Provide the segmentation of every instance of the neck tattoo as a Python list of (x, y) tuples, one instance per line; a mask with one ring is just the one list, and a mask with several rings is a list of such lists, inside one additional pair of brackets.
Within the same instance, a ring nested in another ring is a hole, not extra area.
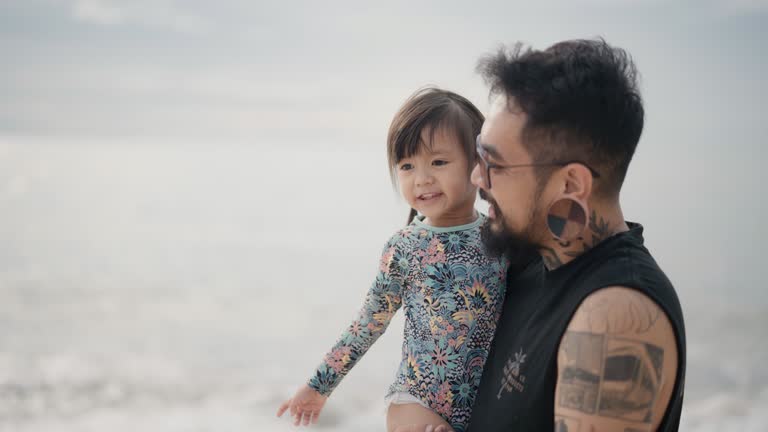
[(540, 250), (546, 267), (551, 271), (561, 266), (566, 262), (571, 260), (579, 256), (588, 251), (601, 242), (612, 235), (614, 231), (609, 222), (603, 216), (599, 215), (594, 210), (590, 213), (588, 228), (583, 235), (572, 241), (558, 241), (557, 247), (545, 247)]

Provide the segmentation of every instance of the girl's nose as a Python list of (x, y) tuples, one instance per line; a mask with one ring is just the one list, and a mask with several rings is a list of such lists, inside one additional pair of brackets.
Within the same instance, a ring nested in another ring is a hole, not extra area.
[(484, 189), (486, 188), (486, 183), (484, 180), (482, 172), (482, 167), (480, 163), (476, 163), (470, 174), (470, 180), (472, 184), (479, 188)]
[(434, 182), (434, 178), (431, 173), (427, 170), (420, 170), (417, 174), (416, 180), (416, 184), (417, 186), (428, 185), (432, 184)]

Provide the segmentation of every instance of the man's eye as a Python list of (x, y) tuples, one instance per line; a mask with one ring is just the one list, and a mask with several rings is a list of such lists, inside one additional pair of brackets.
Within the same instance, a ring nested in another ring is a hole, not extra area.
[(431, 163), (435, 166), (442, 166), (447, 164), (448, 162), (444, 160), (436, 160)]
[(402, 164), (400, 167), (400, 170), (406, 171), (412, 169), (412, 165), (407, 163), (406, 164)]

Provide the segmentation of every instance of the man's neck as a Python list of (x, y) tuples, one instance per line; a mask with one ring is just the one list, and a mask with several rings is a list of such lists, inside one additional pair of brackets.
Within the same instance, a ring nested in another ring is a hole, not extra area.
[(587, 226), (579, 237), (570, 241), (560, 241), (551, 237), (544, 247), (538, 248), (548, 270), (554, 270), (587, 252), (598, 244), (615, 234), (629, 229), (623, 217), (620, 207), (617, 204), (613, 206), (597, 207), (590, 210)]

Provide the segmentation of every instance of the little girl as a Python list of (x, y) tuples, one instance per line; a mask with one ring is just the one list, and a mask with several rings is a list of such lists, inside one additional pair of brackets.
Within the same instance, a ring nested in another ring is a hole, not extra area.
[(394, 234), (384, 248), (377, 275), (357, 317), (346, 330), (305, 385), (279, 408), (278, 417), (289, 409), (296, 425), (314, 423), (332, 391), (385, 330), (396, 311), (403, 305), (405, 324), (402, 358), (396, 377), (387, 394), (387, 431), (392, 432), (402, 425), (416, 424), (449, 425), (457, 432), (466, 430), (483, 368), (501, 309), (505, 288), (505, 263), (486, 254), (481, 244), (480, 228), (487, 218), (474, 209), (477, 190), (470, 182), (470, 173), (476, 161), (475, 140), (485, 119), (472, 103), (455, 93), (427, 87), (409, 98), (393, 119), (388, 135), (388, 156), (391, 175), (411, 209), (407, 226)]

